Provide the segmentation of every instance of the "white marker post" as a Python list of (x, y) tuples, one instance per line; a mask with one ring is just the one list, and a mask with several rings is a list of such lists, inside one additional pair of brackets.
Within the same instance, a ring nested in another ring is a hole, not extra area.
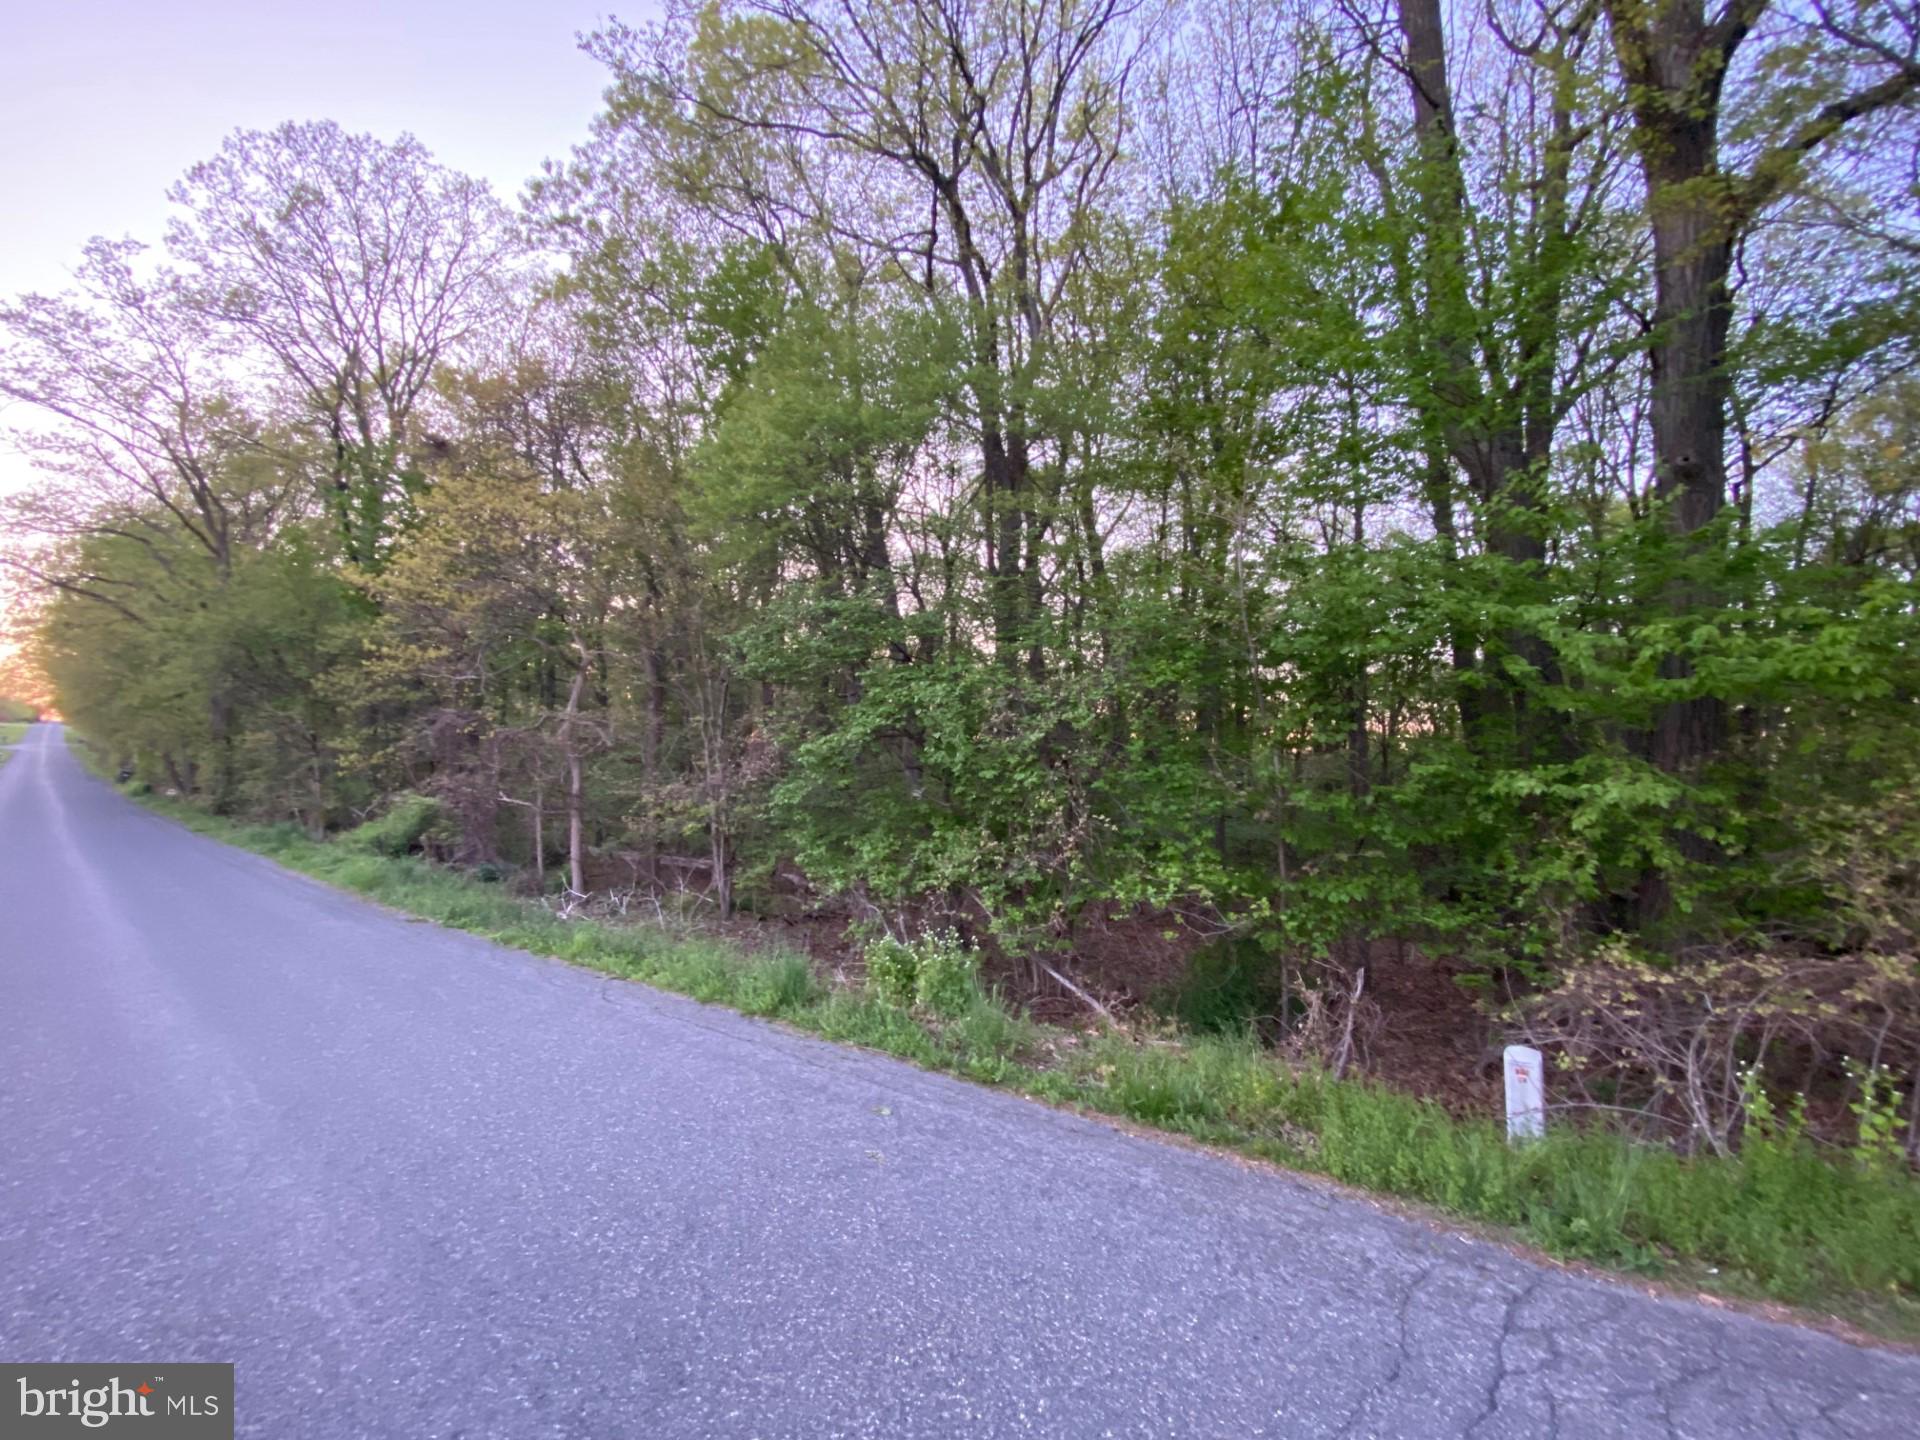
[(1542, 1056), (1538, 1050), (1527, 1046), (1511, 1045), (1504, 1050), (1505, 1095), (1508, 1139), (1512, 1142), (1543, 1137), (1545, 1131), (1545, 1094)]

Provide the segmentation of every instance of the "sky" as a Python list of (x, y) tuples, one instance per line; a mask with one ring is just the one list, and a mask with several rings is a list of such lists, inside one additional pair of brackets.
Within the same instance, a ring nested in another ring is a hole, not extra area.
[[(652, 17), (657, 0), (275, 0), (0, 0), (0, 296), (62, 289), (85, 241), (95, 234), (158, 241), (165, 230), (168, 185), (237, 128), (268, 129), (286, 120), (329, 120), (388, 139), (409, 131), (443, 162), (487, 180), (510, 201), (546, 157), (565, 157), (598, 108), (606, 72), (578, 49), (576, 37), (612, 13), (632, 22)], [(19, 486), (31, 473), (3, 438), (12, 416), (0, 403), (0, 492)]]
[(546, 156), (565, 156), (598, 107), (605, 71), (577, 49), (576, 33), (594, 28), (609, 10), (629, 20), (646, 19), (653, 0), (327, 0), (0, 0), (0, 295), (58, 286), (88, 236), (158, 237), (166, 217), (165, 189), (191, 164), (216, 152), (223, 137), (236, 128), (269, 128), (283, 121), (328, 119), (387, 138), (409, 130), (443, 161), (489, 180), (508, 199)]

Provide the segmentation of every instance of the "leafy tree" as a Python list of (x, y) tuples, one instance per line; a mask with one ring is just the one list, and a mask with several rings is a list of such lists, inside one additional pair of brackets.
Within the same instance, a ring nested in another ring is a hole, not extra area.
[(532, 187), (530, 215), (560, 268), (538, 278), (491, 199), (419, 149), (313, 125), (240, 136), (182, 183), (169, 265), (124, 244), (91, 247), (74, 294), (5, 306), (0, 388), (23, 405), (47, 482), (15, 503), (7, 563), (41, 608), (35, 649), (64, 709), (155, 780), (229, 809), (343, 829), (408, 793), (401, 838), (436, 804), (452, 829), (424, 832), (438, 859), (546, 873), (550, 824), (564, 827), (570, 908), (628, 884), (731, 914), (805, 886), (824, 910), (900, 933), (951, 924), (1044, 987), (1102, 1006), (1096, 929), (1215, 937), (1237, 987), (1321, 1038), (1351, 1029), (1379, 941), (1416, 942), (1489, 987), (1546, 987), (1584, 1025), (1610, 994), (1709, 996), (1783, 975), (1883, 973), (1911, 901), (1915, 576), (1916, 26), (1903, 4), (1487, 3), (1032, 0), (892, 4), (718, 0), (590, 39), (613, 83), (591, 133)]
[(371, 571), (383, 565), (424, 481), (421, 457), (431, 438), (418, 427), (421, 405), (439, 365), (454, 360), (502, 318), (518, 260), (505, 215), (484, 184), (440, 166), (408, 135), (390, 144), (322, 122), (234, 133), (216, 157), (193, 167), (169, 194), (183, 212), (169, 226), (167, 249), (186, 265), (201, 313), (260, 348), (275, 364), (321, 454), (319, 488), (340, 530), (345, 558)]

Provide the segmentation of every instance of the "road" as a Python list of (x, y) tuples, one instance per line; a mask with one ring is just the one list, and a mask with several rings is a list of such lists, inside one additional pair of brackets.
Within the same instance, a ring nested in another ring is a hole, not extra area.
[(1148, 1139), (388, 913), (161, 821), (82, 771), (56, 726), (41, 725), (0, 769), (0, 1361), (236, 1361), (239, 1434), (284, 1439), (578, 1437), (1408, 1436), (1914, 1436), (1920, 1409), (1920, 1360), (1543, 1266), (1316, 1185)]

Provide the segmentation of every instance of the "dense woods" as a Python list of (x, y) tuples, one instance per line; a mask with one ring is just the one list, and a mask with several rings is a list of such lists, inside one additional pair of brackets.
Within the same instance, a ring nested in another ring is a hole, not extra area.
[(1920, 378), (1920, 7), (1883, 0), (720, 0), (588, 37), (609, 85), (593, 130), (510, 204), (403, 139), (304, 123), (239, 135), (180, 179), (166, 236), (91, 245), (68, 293), (0, 304), (0, 390), (43, 479), (10, 503), (4, 564), (37, 606), (31, 653), (61, 711), (116, 759), (218, 811), (328, 832), (384, 822), (430, 853), (567, 910), (797, 918), (899, 937), (953, 925), (1015, 992), (1102, 1011), (1141, 1000), (1339, 1061), (1388, 1028), (1365, 972), (1423, 956), (1566, 1059), (1564, 1091), (1710, 1148), (1730, 1147), (1762, 1091), (1804, 1089), (1920, 1147)]

